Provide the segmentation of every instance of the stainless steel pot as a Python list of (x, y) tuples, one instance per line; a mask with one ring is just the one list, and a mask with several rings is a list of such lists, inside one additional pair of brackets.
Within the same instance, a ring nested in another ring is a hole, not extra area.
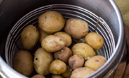
[[(7, 48), (4, 47), (10, 46), (7, 44), (6, 40), (6, 38), (8, 42), (9, 37), (11, 40), (11, 36), (8, 35), (13, 29), (14, 28), (19, 26), (17, 25), (23, 18), (22, 16), (24, 16), (25, 17), (28, 12), (30, 13), (33, 11), (30, 11), (39, 7), (48, 5), (53, 4), (51, 5), (56, 4), (60, 5), (61, 4), (70, 5), (69, 8), (73, 7), (76, 11), (77, 8), (77, 10), (81, 8), (85, 9), (87, 10), (82, 10), (80, 11), (85, 11), (85, 13), (88, 13), (89, 11), (89, 15), (92, 11), (92, 16), (89, 17), (96, 16), (97, 16), (96, 19), (99, 17), (104, 18), (101, 20), (105, 20), (104, 26), (106, 22), (107, 24), (105, 25), (108, 25), (111, 31), (112, 35), (108, 35), (108, 37), (113, 37), (114, 41), (114, 43), (111, 43), (111, 47), (113, 45), (115, 46), (112, 53), (107, 54), (108, 58), (107, 56), (108, 61), (98, 70), (94, 73), (89, 76), (89, 78), (96, 77), (100, 78), (105, 77), (109, 77), (110, 74), (115, 70), (121, 59), (123, 55), (125, 44), (124, 34), (123, 23), (120, 13), (118, 9), (118, 8), (113, 0), (63, 0), (52, 0), (54, 1), (48, 0), (26, 0), (14, 0), (13, 2), (9, 0), (3, 0), (3, 1), (0, 6), (0, 37), (1, 35), (0, 44), (0, 71), (3, 76), (11, 78), (24, 78), (26, 77), (22, 75), (17, 72), (10, 67), (11, 65), (8, 60), (12, 60), (10, 59), (6, 59), (10, 57), (6, 55), (6, 51), (9, 52)], [(108, 33), (109, 31), (108, 32), (105, 28), (104, 32)], [(74, 7), (75, 6), (81, 7), (79, 8)], [(101, 33), (102, 35), (102, 31), (97, 33)], [(92, 31), (92, 27), (91, 30), (89, 31)], [(63, 8), (68, 8), (66, 7), (65, 7)], [(17, 21), (17, 24), (15, 24), (16, 23)], [(37, 11), (39, 11), (38, 9)], [(5, 45), (6, 42), (6, 46)]]

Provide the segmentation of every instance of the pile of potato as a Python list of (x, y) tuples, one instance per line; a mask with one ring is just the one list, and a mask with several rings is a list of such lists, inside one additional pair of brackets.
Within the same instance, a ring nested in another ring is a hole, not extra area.
[[(95, 50), (99, 49), (103, 46), (104, 42), (102, 36), (94, 32), (92, 32), (88, 33), (89, 30), (88, 23), (83, 20), (75, 18), (71, 18), (66, 21), (64, 20), (63, 16), (59, 13), (55, 11), (48, 11), (39, 16), (38, 22), (39, 24), (39, 28), (34, 27), (36, 26), (30, 25), (26, 26), (22, 31), (21, 35), (21, 39), (24, 49), (25, 50), (21, 50), (15, 54), (13, 62), (13, 68), (20, 73), (26, 76), (33, 78), (45, 78), (45, 76), (49, 75), (53, 78), (82, 78), (87, 76), (91, 74), (101, 67), (107, 60), (106, 59), (106, 58), (100, 55), (96, 55)], [(74, 43), (74, 45), (72, 45), (72, 40), (75, 39), (83, 39), (81, 38), (85, 38), (85, 42), (78, 43)], [(34, 59), (31, 52), (36, 46), (39, 41), (41, 45), (37, 50), (36, 50), (34, 54)], [(33, 74), (33, 71), (36, 71), (36, 74)]]

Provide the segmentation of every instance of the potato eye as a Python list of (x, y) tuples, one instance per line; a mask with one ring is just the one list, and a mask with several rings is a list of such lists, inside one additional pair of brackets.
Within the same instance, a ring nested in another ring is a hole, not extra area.
[(35, 59), (38, 60), (38, 58)]

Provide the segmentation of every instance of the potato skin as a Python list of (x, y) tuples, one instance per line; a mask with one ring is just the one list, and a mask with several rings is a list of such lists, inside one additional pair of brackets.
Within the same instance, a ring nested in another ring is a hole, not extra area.
[(67, 20), (66, 23), (65, 28), (64, 26), (64, 31), (68, 33), (70, 36), (71, 34), (71, 37), (76, 39), (80, 39), (84, 37), (85, 37), (88, 32), (89, 28), (88, 23), (83, 20), (74, 18), (71, 18)]
[(85, 67), (89, 67), (95, 70), (99, 69), (100, 67), (104, 65), (107, 60), (105, 57), (99, 55), (95, 55), (97, 56), (94, 56), (87, 60), (84, 65)]
[(54, 35), (60, 36), (64, 38), (66, 41), (66, 45), (64, 46), (68, 46), (67, 47), (71, 45), (72, 41), (72, 39), (70, 35), (64, 32), (56, 32)]
[(40, 29), (39, 30), (40, 35), (39, 40), (40, 44), (44, 38), (49, 35), (51, 35), (46, 33)]
[(84, 59), (85, 60), (86, 60), (90, 57), (97, 55), (96, 54), (92, 47), (91, 48), (88, 44), (84, 43), (77, 43), (74, 45), (73, 46), (71, 49), (74, 55), (76, 54), (77, 55), (81, 55)]
[(54, 58), (57, 59), (61, 60), (67, 64), (68, 62), (69, 57), (73, 56), (72, 55), (72, 51), (67, 47), (62, 47), (64, 48), (59, 51), (55, 52), (54, 53)]
[(21, 35), (21, 39), (23, 47), (27, 50), (32, 50), (34, 48), (38, 41), (39, 37), (39, 33), (36, 27), (32, 25), (29, 25), (23, 29)]
[(59, 36), (54, 35), (50, 35), (48, 36), (43, 39), (41, 44), (42, 48), (43, 48), (48, 52), (55, 52), (60, 50), (64, 47), (66, 43), (65, 39)]
[(50, 73), (57, 75), (55, 74), (61, 74), (65, 72), (66, 70), (66, 65), (63, 61), (59, 60), (54, 60), (51, 64), (49, 68)]
[(83, 78), (88, 76), (94, 72), (96, 72), (94, 70), (88, 67), (80, 67), (82, 68), (78, 68), (73, 71), (71, 77), (69, 78)]
[(68, 65), (66, 71), (62, 74), (61, 75), (65, 78), (70, 78), (70, 77), (72, 73), (72, 70)]
[(62, 76), (58, 75), (52, 75), (52, 78), (64, 78)]
[(104, 42), (104, 40), (102, 36), (101, 35), (94, 32), (92, 32), (88, 33), (85, 37), (85, 42), (90, 45), (93, 49), (97, 50), (101, 48), (103, 46)]
[(69, 60), (69, 65), (73, 70), (77, 68), (82, 67), (84, 63), (84, 60), (82, 56), (80, 55), (74, 55), (70, 57)]
[(15, 70), (20, 73), (26, 76), (30, 76), (32, 74), (33, 70), (33, 60), (32, 56), (29, 52), (24, 50), (21, 50), (17, 52), (14, 57), (13, 62), (13, 66), (14, 70)]
[(45, 32), (51, 34), (55, 32), (59, 31), (64, 27), (65, 21), (63, 17), (59, 12), (53, 11), (48, 11), (46, 12), (41, 15), (40, 16), (38, 20), (39, 25), (40, 29), (41, 29)]
[(36, 71), (38, 74), (47, 75), (49, 74), (49, 67), (52, 61), (53, 61), (53, 57), (52, 54), (46, 51), (42, 48), (40, 48), (35, 52), (34, 61), (34, 67)]
[(32, 77), (30, 78), (47, 78), (45, 76), (38, 74), (37, 74)]

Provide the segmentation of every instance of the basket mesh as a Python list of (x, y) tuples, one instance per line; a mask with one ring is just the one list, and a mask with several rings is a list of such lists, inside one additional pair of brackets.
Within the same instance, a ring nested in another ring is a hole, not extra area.
[[(5, 56), (7, 64), (11, 66), (12, 67), (13, 58), (15, 53), (19, 51), (21, 49), (23, 49), (20, 37), (22, 35), (20, 35), (24, 27), (26, 27), (28, 25), (32, 24), (37, 27), (38, 27), (38, 17), (43, 13), (50, 10), (52, 6), (52, 10), (57, 11), (62, 14), (65, 19), (72, 18), (77, 18), (81, 19), (85, 21), (89, 24), (89, 32), (90, 32), (94, 31), (97, 21), (99, 18), (99, 22), (96, 30), (96, 33), (99, 33), (104, 39), (104, 44), (102, 48), (98, 50), (96, 50), (96, 53), (100, 55), (102, 55), (108, 59), (109, 59), (113, 52), (115, 48), (115, 44), (114, 37), (110, 28), (104, 20), (100, 17), (88, 10), (84, 8), (78, 6), (65, 4), (52, 4), (54, 5), (49, 5), (38, 8), (28, 13), (24, 16), (18, 21), (17, 22), (10, 31), (8, 35), (5, 47)], [(81, 42), (79, 41), (83, 42), (85, 40), (81, 39), (79, 40), (72, 40), (75, 42)]]

